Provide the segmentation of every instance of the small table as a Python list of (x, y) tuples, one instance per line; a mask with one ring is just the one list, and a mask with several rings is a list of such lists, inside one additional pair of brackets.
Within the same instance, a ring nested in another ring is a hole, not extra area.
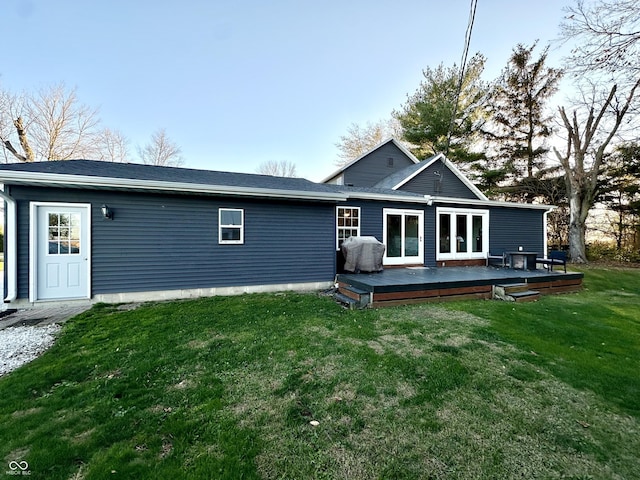
[[(537, 252), (523, 251), (516, 251), (512, 252), (507, 252), (509, 259), (509, 268), (521, 268), (525, 270), (536, 270), (536, 266)], [(520, 262), (515, 262), (519, 259), (523, 260)], [(521, 264), (523, 267), (516, 266)]]

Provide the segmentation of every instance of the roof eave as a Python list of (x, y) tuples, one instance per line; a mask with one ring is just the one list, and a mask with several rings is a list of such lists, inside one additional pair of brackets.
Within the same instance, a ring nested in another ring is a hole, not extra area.
[(18, 183), (43, 186), (99, 188), (112, 188), (134, 190), (159, 191), (177, 193), (189, 193), (215, 195), (224, 195), (248, 197), (277, 198), (307, 200), (344, 201), (347, 197), (341, 193), (246, 187), (222, 185), (214, 185), (132, 179), (60, 174), (50, 174), (38, 172), (15, 172), (5, 171), (0, 173), (0, 182), (6, 184), (14, 184)]
[(438, 203), (470, 205), (487, 206), (500, 207), (544, 210), (549, 211), (554, 209), (556, 207), (549, 205), (508, 202), (493, 200), (467, 199), (450, 197), (432, 196), (430, 198), (433, 203)]

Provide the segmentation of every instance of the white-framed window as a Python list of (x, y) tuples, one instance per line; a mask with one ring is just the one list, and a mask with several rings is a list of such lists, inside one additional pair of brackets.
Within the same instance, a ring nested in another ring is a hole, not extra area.
[(336, 239), (337, 237), (336, 249), (339, 249), (343, 241), (352, 236), (360, 236), (360, 231), (361, 219), (360, 212), (361, 214), (360, 207), (346, 207), (339, 206), (336, 213), (337, 225), (337, 232)]
[(437, 221), (436, 226), (436, 260), (473, 259), (486, 258), (488, 253), (489, 237), (489, 210), (482, 210), (439, 207), (436, 210)]
[(244, 209), (223, 208), (219, 208), (219, 244), (244, 244)]

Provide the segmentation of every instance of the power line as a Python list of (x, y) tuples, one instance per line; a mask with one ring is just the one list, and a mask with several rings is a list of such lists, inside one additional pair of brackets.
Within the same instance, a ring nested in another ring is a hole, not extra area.
[(447, 156), (449, 151), (452, 133), (458, 109), (459, 99), (464, 79), (466, 65), (469, 49), (472, 31), (475, 19), (477, 0), (471, 0), (470, 10), (468, 24), (465, 36), (465, 40), (460, 69), (459, 77), (454, 104), (454, 108), (452, 114), (448, 131), (446, 145), (444, 154)]

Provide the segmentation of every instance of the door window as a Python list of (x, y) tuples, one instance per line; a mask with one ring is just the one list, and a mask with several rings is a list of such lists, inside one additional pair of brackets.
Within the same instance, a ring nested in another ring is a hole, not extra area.
[(80, 254), (81, 248), (81, 241), (80, 237), (81, 225), (81, 217), (79, 213), (48, 213), (48, 253), (52, 255), (75, 255)]

